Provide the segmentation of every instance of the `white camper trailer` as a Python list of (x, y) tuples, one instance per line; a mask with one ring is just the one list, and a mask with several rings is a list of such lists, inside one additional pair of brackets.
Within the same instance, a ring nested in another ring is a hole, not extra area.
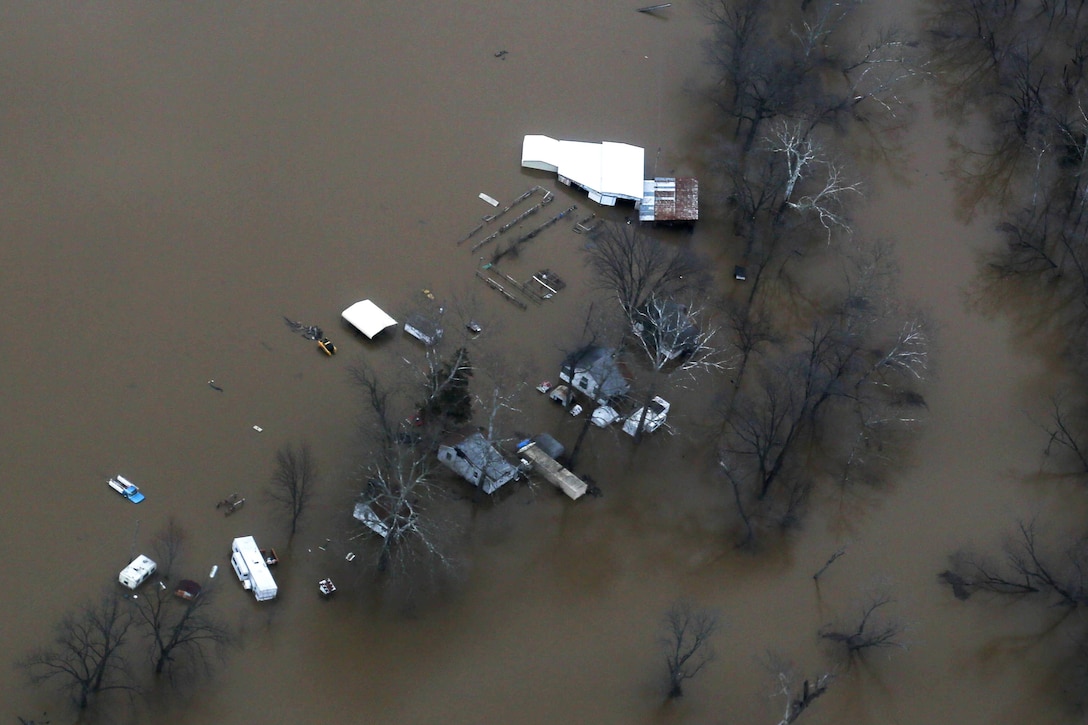
[(266, 601), (275, 598), (278, 592), (278, 587), (270, 571), (265, 557), (251, 535), (234, 539), (232, 545), (232, 552), (231, 563), (236, 574), (246, 590), (252, 590), (257, 601)]
[(123, 585), (130, 589), (135, 589), (146, 580), (155, 572), (157, 567), (156, 563), (148, 557), (142, 554), (137, 557), (120, 572), (119, 577), (119, 582)]

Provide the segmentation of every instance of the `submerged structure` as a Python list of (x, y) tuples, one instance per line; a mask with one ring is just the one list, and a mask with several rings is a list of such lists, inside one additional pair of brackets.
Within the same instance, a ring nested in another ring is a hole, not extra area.
[(698, 181), (691, 177), (665, 177), (645, 178), (645, 152), (643, 148), (620, 142), (590, 142), (559, 140), (543, 135), (525, 135), (523, 142), (521, 166), (556, 173), (560, 182), (584, 189), (592, 201), (611, 207), (621, 200), (632, 202), (639, 213), (640, 222), (692, 223), (698, 219)]
[(369, 299), (366, 299), (355, 303), (342, 312), (342, 318), (372, 340), (378, 334), (387, 328), (396, 325), (397, 321), (381, 309)]

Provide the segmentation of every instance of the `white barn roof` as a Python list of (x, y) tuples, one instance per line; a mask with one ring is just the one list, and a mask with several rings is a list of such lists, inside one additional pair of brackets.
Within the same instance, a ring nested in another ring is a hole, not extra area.
[(522, 166), (556, 172), (564, 183), (572, 183), (585, 189), (593, 200), (605, 205), (613, 206), (618, 198), (639, 202), (643, 199), (644, 149), (628, 144), (608, 141), (600, 143), (558, 140), (542, 135), (526, 135), (523, 142)]
[(353, 304), (342, 313), (342, 318), (358, 329), (370, 339), (388, 327), (395, 326), (398, 322), (368, 299)]

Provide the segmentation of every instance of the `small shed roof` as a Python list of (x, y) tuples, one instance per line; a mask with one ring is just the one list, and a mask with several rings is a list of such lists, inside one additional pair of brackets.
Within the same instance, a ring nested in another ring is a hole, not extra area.
[(396, 325), (397, 321), (382, 310), (370, 300), (366, 299), (355, 303), (343, 311), (342, 317), (369, 338), (373, 338), (384, 329)]

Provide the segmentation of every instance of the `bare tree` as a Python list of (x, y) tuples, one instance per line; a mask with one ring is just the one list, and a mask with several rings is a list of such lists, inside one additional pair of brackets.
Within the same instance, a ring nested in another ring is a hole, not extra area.
[(162, 575), (156, 586), (146, 588), (129, 599), (133, 620), (148, 642), (148, 655), (155, 675), (167, 674), (172, 678), (180, 674), (209, 669), (212, 656), (221, 656), (233, 639), (230, 629), (210, 611), (214, 598), (213, 588), (205, 587), (189, 594), (189, 599), (174, 597), (176, 587), (165, 584), (172, 569), (177, 566), (183, 555), (187, 534), (174, 517), (152, 536), (152, 550), (159, 565), (156, 573)]
[(420, 406), (420, 410), (425, 419), (437, 420), (443, 428), (460, 425), (472, 418), (472, 397), (469, 390), (470, 381), (475, 373), (466, 347), (459, 347), (448, 358), (441, 358), (435, 351), (430, 351), (426, 357), (426, 370), (422, 373), (424, 377), (423, 389), (426, 397)]
[(634, 334), (635, 347), (641, 351), (650, 369), (650, 376), (645, 387), (640, 416), (635, 429), (635, 441), (640, 441), (653, 398), (659, 393), (666, 376), (674, 385), (678, 373), (694, 381), (699, 373), (725, 369), (730, 365), (724, 354), (724, 341), (719, 344), (718, 328), (714, 327), (705, 307), (681, 303), (672, 298), (664, 298), (653, 293), (646, 302), (634, 311), (632, 317), (627, 321)]
[(793, 665), (772, 654), (768, 661), (768, 667), (775, 678), (775, 687), (771, 696), (784, 698), (784, 710), (778, 725), (789, 725), (797, 721), (800, 717), (816, 700), (827, 692), (836, 675), (830, 672), (824, 672), (811, 678), (804, 677), (799, 689), (796, 683), (798, 676)]
[(883, 608), (895, 603), (895, 599), (885, 592), (879, 591), (871, 595), (861, 607), (855, 624), (843, 622), (826, 624), (818, 631), (821, 638), (841, 645), (846, 655), (851, 658), (858, 656), (870, 649), (895, 647), (902, 648), (906, 647), (902, 638), (907, 626), (898, 619), (884, 617)]
[(377, 433), (370, 441), (374, 444), (368, 452), (368, 462), (362, 466), (363, 489), (355, 506), (354, 517), (365, 526), (358, 536), (376, 536), (380, 541), (374, 563), (377, 573), (403, 579), (423, 568), (429, 572), (453, 569), (453, 560), (449, 553), (449, 539), (454, 527), (438, 513), (444, 494), (434, 479), (435, 447), (442, 428), (429, 425), (416, 425), (410, 420), (398, 419), (391, 411), (390, 392), (384, 388), (374, 373), (365, 366), (351, 368), (352, 380), (366, 392), (373, 426)]
[(32, 683), (55, 682), (70, 695), (77, 708), (86, 709), (97, 695), (109, 691), (134, 691), (136, 687), (124, 657), (124, 650), (133, 621), (125, 604), (117, 594), (109, 593), (96, 602), (88, 602), (75, 611), (66, 614), (56, 626), (53, 644), (33, 651), (18, 664), (25, 671)]
[(183, 601), (173, 595), (173, 588), (160, 584), (131, 600), (135, 618), (149, 641), (149, 655), (155, 675), (168, 674), (172, 680), (183, 673), (208, 672), (213, 656), (221, 656), (233, 639), (230, 628), (210, 611), (215, 599), (214, 587), (204, 587), (195, 598)]
[(304, 443), (297, 447), (290, 445), (283, 445), (277, 450), (275, 468), (269, 484), (268, 493), (269, 497), (281, 506), (289, 523), (289, 540), (293, 539), (300, 520), (313, 496), (317, 477), (317, 469), (316, 462), (308, 444)]
[(683, 696), (683, 682), (693, 678), (709, 663), (714, 660), (714, 651), (709, 641), (719, 626), (718, 615), (710, 610), (696, 607), (690, 600), (682, 599), (672, 605), (665, 615), (663, 624), (664, 632), (661, 640), (668, 678), (668, 698), (673, 699)]
[(799, 122), (784, 122), (776, 125), (767, 138), (769, 150), (782, 158), (786, 171), (781, 196), (781, 205), (777, 213), (781, 214), (788, 208), (801, 214), (813, 216), (826, 231), (829, 239), (833, 228), (850, 229), (843, 215), (843, 197), (849, 193), (860, 193), (860, 183), (845, 180), (839, 164), (830, 159), (827, 153), (813, 137), (809, 128)]
[(940, 579), (951, 587), (957, 598), (964, 599), (979, 591), (1008, 596), (1042, 595), (1063, 606), (1075, 608), (1088, 604), (1088, 538), (1079, 537), (1057, 553), (1049, 552), (1039, 543), (1034, 522), (1018, 522), (1016, 533), (1005, 542), (1003, 554), (999, 559), (965, 550), (959, 551), (951, 557), (951, 567), (940, 574)]
[(186, 533), (175, 516), (170, 516), (166, 524), (152, 535), (150, 546), (156, 566), (156, 571), (161, 578), (168, 579), (173, 575), (173, 569), (180, 557), (187, 537)]
[(672, 297), (705, 284), (705, 265), (684, 245), (663, 243), (650, 236), (638, 226), (608, 223), (603, 225), (587, 246), (588, 262), (595, 274), (600, 288), (615, 295), (625, 318), (630, 320), (635, 312), (653, 296)]
[(1072, 472), (1079, 477), (1088, 474), (1088, 433), (1085, 432), (1088, 427), (1083, 410), (1076, 410), (1066, 394), (1057, 394), (1050, 398), (1051, 408), (1050, 421), (1042, 425), (1048, 436), (1048, 442), (1043, 452), (1048, 456), (1057, 453), (1063, 453), (1072, 463)]

